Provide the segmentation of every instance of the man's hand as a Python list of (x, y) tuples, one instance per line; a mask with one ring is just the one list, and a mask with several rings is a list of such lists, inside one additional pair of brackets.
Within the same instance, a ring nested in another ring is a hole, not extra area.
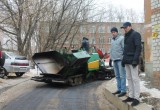
[(132, 65), (134, 69), (137, 65), (138, 64), (132, 64)]
[(121, 63), (122, 67), (125, 67), (125, 65), (123, 61)]
[(134, 68), (138, 65), (136, 61), (133, 61), (132, 64), (133, 68)]
[(112, 60), (110, 58), (109, 63), (109, 67), (113, 67), (112, 64)]

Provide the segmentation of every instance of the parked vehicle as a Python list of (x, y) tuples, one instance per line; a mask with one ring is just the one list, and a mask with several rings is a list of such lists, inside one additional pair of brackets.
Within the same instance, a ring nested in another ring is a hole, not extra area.
[(29, 61), (25, 56), (21, 56), (15, 53), (11, 52), (4, 52), (5, 54), (5, 62), (3, 67), (4, 67), (5, 74), (6, 76), (10, 73), (15, 73), (17, 77), (21, 77), (22, 75), (30, 70)]
[(5, 56), (4, 52), (0, 51), (0, 78), (3, 78), (5, 76), (5, 72), (6, 73), (4, 68), (3, 68), (5, 61)]

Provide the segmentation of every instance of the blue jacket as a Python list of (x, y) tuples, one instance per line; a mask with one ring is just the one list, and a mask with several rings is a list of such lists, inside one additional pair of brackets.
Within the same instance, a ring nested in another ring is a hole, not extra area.
[(119, 34), (116, 38), (112, 38), (111, 45), (110, 54), (111, 60), (115, 61), (118, 60), (122, 60), (124, 47), (124, 37), (123, 36), (119, 36)]
[(139, 59), (141, 52), (141, 35), (137, 32), (132, 29), (127, 33), (125, 34), (124, 47), (124, 51), (123, 55), (124, 53), (123, 59), (123, 63), (126, 64), (139, 64)]

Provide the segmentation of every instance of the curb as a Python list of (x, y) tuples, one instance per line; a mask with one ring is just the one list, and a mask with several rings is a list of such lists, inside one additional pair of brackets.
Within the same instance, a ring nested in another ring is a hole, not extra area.
[(125, 103), (121, 101), (127, 98), (126, 96), (120, 97), (116, 97), (118, 96), (111, 94), (116, 91), (116, 85), (111, 81), (112, 82), (108, 82), (106, 86), (105, 84), (105, 87), (103, 91), (104, 93), (104, 97), (111, 103), (119, 110), (152, 110), (152, 107), (149, 105), (148, 105), (145, 103), (140, 102), (140, 104), (134, 107), (130, 105), (132, 104), (130, 103)]

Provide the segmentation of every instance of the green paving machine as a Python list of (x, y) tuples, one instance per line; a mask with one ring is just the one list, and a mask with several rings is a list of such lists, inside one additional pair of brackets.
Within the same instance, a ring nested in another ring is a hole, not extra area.
[[(42, 73), (41, 72), (40, 76), (35, 76), (31, 78), (32, 80), (49, 83), (64, 83), (74, 86), (72, 85), (77, 85), (92, 79), (93, 77), (93, 79), (101, 77), (105, 78), (106, 70), (105, 72), (101, 71), (101, 64), (100, 59), (98, 53), (94, 53), (90, 54), (85, 51), (84, 51), (80, 50), (82, 51), (77, 51), (69, 54), (63, 53), (65, 54), (62, 54), (56, 51), (50, 51), (46, 52), (36, 53), (33, 55), (32, 59), (35, 64), (39, 69)], [(107, 73), (111, 74), (108, 72), (107, 72)]]

